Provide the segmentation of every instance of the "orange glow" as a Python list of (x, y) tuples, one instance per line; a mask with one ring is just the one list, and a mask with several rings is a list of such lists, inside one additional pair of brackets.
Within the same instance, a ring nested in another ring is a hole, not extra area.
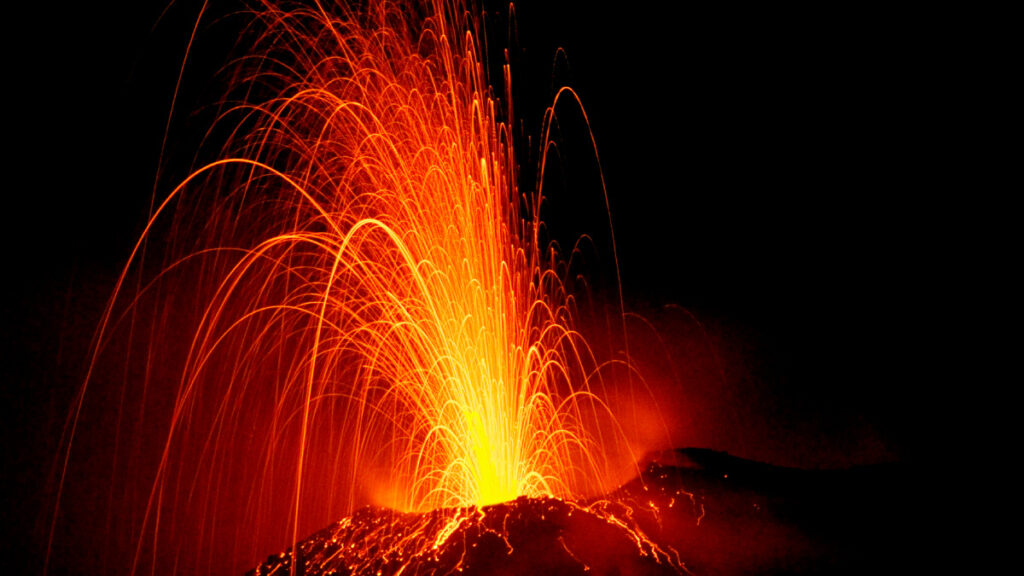
[[(424, 6), (374, 2), (364, 13), (321, 6), (284, 10), (272, 3), (257, 3), (251, 54), (237, 61), (216, 129), (230, 134), (222, 151), (186, 178), (159, 204), (122, 275), (100, 330), (93, 370), (115, 334), (145, 334), (144, 373), (127, 375), (122, 404), (141, 396), (139, 416), (118, 418), (120, 437), (161, 433), (161, 450), (142, 510), (135, 513), (133, 570), (159, 559), (163, 547), (177, 560), (192, 545), (212, 559), (213, 542), (228, 532), (235, 547), (260, 558), (286, 525), (289, 543), (368, 502), (406, 511), (456, 510), (445, 524), (415, 541), (442, 543), (474, 509), (527, 496), (573, 500), (613, 488), (632, 452), (600, 394), (607, 367), (575, 327), (575, 300), (563, 283), (564, 256), (541, 239), (541, 191), (519, 191), (506, 63), (503, 100), (492, 94), (482, 58), (479, 21), (460, 2), (436, 0)], [(171, 257), (152, 278), (142, 255), (158, 229), (166, 229)], [(156, 419), (145, 408), (159, 400), (170, 404), (169, 420)], [(116, 447), (113, 459), (124, 464), (129, 449)], [(612, 514), (607, 521), (635, 531)], [(132, 274), (138, 274), (140, 289), (130, 289)], [(637, 546), (652, 546), (636, 531)], [(92, 371), (81, 396), (97, 377)]]

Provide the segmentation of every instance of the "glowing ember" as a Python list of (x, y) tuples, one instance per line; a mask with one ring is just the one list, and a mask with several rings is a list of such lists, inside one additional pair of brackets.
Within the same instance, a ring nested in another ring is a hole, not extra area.
[(657, 506), (678, 506), (675, 516), (685, 519), (690, 526), (697, 526), (702, 509), (686, 494), (655, 491), (645, 493), (645, 501), (640, 503), (624, 490), (613, 498), (583, 503), (544, 498), (525, 498), (484, 508), (444, 509), (422, 514), (405, 514), (382, 508), (367, 507), (296, 544), (297, 554), (291, 551), (271, 557), (249, 574), (260, 576), (282, 576), (289, 573), (296, 562), (303, 574), (396, 574), (401, 572), (439, 574), (463, 573), (470, 574), (512, 573), (517, 574), (671, 574), (683, 571), (683, 563), (674, 549), (649, 538), (648, 534), (657, 535), (659, 541), (679, 539), (676, 534), (666, 535)]
[[(146, 371), (124, 375), (110, 502), (120, 493), (145, 491), (145, 505), (107, 524), (127, 523), (134, 537), (133, 569), (168, 556), (190, 568), (211, 564), (223, 543), (260, 558), (269, 542), (292, 541), (367, 502), (415, 512), (440, 511), (413, 522), (395, 520), (382, 529), (403, 542), (398, 558), (430, 553), (471, 520), (496, 532), (478, 508), (523, 497), (571, 500), (605, 491), (632, 456), (599, 393), (604, 366), (574, 327), (574, 300), (561, 281), (565, 268), (560, 254), (541, 240), (540, 193), (518, 191), (506, 64), (503, 101), (491, 94), (482, 56), (479, 21), (460, 2), (374, 3), (363, 11), (317, 6), (304, 8), (259, 3), (251, 33), (252, 55), (236, 61), (231, 92), (216, 125), (230, 135), (218, 158), (193, 172), (158, 205), (123, 274), (99, 332), (94, 367), (115, 335), (125, 333)], [(115, 471), (159, 435), (155, 475), (125, 480)], [(585, 510), (620, 528), (661, 562), (672, 557), (648, 542), (633, 521), (591, 505)], [(150, 284), (142, 254), (164, 226), (172, 258)], [(170, 406), (168, 421), (147, 412), (160, 402)], [(97, 375), (91, 371), (78, 408)], [(131, 273), (139, 274), (139, 290), (131, 290)], [(568, 511), (583, 505), (550, 504)], [(168, 376), (165, 365), (183, 367)]]

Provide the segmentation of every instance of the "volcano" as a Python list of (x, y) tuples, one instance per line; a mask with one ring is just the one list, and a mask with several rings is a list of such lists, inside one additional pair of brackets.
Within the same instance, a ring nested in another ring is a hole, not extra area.
[[(837, 470), (806, 470), (778, 467), (710, 450), (689, 448), (650, 455), (638, 476), (606, 496), (577, 502), (548, 498), (525, 498), (481, 508), (445, 509), (416, 514), (369, 506), (297, 543), (300, 575), (390, 574), (638, 574), (829, 574), (898, 569), (906, 557), (901, 540), (909, 520), (902, 511), (909, 492), (903, 465), (884, 464)], [(291, 575), (294, 548), (269, 557), (248, 576)]]
[[(917, 169), (897, 180), (863, 167), (893, 164), (865, 154), (887, 130), (864, 130), (865, 141), (820, 123), (831, 116), (856, 125), (865, 97), (821, 95), (821, 70), (836, 67), (832, 54), (791, 69), (799, 81), (776, 77), (788, 53), (764, 51), (782, 37), (773, 26), (737, 51), (762, 55), (764, 75), (705, 56), (734, 41), (716, 34), (697, 52), (680, 42), (701, 19), (605, 15), (612, 26), (590, 33), (609, 49), (592, 66), (613, 82), (611, 117), (652, 131), (597, 134), (583, 91), (561, 72), (567, 50), (539, 48), (547, 92), (519, 80), (518, 64), (533, 62), (517, 44), (520, 11), (458, 0), (300, 3), (263, 0), (189, 13), (177, 46), (151, 155), (158, 165), (145, 183), (126, 237), (87, 285), (98, 302), (78, 321), (81, 289), (35, 297), (72, 338), (26, 356), (34, 365), (61, 365), (60, 388), (28, 376), (36, 409), (14, 419), (37, 433), (11, 435), (16, 457), (12, 472), (46, 458), (48, 473), (13, 473), (41, 506), (34, 573), (151, 573), (242, 574), (268, 553), (288, 549), (253, 570), (259, 574), (728, 573), (874, 571), (900, 557), (906, 486), (898, 465), (826, 471), (786, 469), (692, 448), (633, 459), (652, 447), (707, 446), (790, 466), (841, 466), (899, 458), (913, 393), (892, 394), (913, 379), (902, 369), (911, 332), (875, 310), (874, 303), (915, 301), (918, 294), (894, 289), (920, 250), (918, 236), (905, 251), (877, 229), (921, 218), (916, 196), (905, 220), (892, 213), (888, 182), (916, 181)], [(60, 198), (23, 213), (49, 214), (58, 205), (68, 216), (17, 230), (11, 246), (47, 236), (18, 269), (31, 279), (113, 220), (88, 217)], [(119, 178), (141, 154), (120, 156), (122, 143), (65, 171)], [(664, 41), (664, 66), (637, 65), (652, 39)], [(109, 100), (108, 84), (85, 76), (46, 93), (65, 94), (68, 85), (101, 86), (97, 100)], [(583, 3), (551, 31), (583, 29)], [(684, 95), (710, 85), (711, 107)], [(679, 68), (691, 60), (717, 73), (709, 77)], [(673, 29), (652, 35), (649, 20), (674, 21)], [(686, 90), (660, 88), (664, 77), (683, 81)], [(105, 122), (75, 134), (115, 133)], [(22, 332), (11, 331), (9, 350), (18, 355)], [(833, 92), (847, 94), (848, 79), (840, 73)], [(72, 42), (52, 62), (82, 50)], [(806, 180), (807, 197), (786, 192)], [(632, 42), (608, 42), (631, 28)], [(891, 94), (889, 81), (867, 85)], [(632, 213), (615, 199), (634, 198)], [(81, 196), (78, 176), (66, 188)]]

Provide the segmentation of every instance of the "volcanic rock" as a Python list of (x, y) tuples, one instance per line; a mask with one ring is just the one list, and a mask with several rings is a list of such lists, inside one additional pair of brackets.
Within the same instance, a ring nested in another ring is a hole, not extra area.
[[(381, 507), (367, 507), (298, 543), (299, 573), (308, 576), (371, 574), (561, 575), (845, 573), (898, 569), (905, 557), (899, 542), (909, 520), (903, 505), (906, 489), (903, 467), (895, 464), (826, 471), (811, 471), (777, 467), (703, 449), (684, 449), (653, 455), (638, 477), (604, 497), (580, 502), (526, 498), (481, 508), (435, 510), (424, 514), (403, 513)], [(292, 549), (272, 557), (248, 574), (262, 576), (291, 574)]]

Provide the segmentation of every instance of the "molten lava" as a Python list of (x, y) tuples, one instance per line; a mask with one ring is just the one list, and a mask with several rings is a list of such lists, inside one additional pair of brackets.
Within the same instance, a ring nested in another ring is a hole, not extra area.
[[(131, 534), (133, 571), (149, 564), (199, 570), (217, 564), (220, 549), (256, 558), (370, 502), (404, 511), (478, 514), (467, 510), (526, 497), (570, 500), (606, 491), (634, 458), (600, 393), (609, 367), (574, 327), (576, 301), (564, 283), (567, 268), (562, 254), (544, 240), (540, 218), (543, 191), (519, 191), (507, 62), (503, 68), (504, 101), (491, 93), (481, 42), (481, 18), (457, 1), (371, 2), (365, 8), (257, 2), (246, 40), (252, 50), (224, 70), (231, 86), (209, 140), (226, 133), (223, 146), (159, 202), (126, 267), (100, 327), (93, 364), (68, 431), (70, 440), (106, 357), (124, 354), (116, 438), (111, 457), (108, 531)], [(437, 542), (450, 522), (426, 523), (416, 542)], [(168, 260), (152, 273), (152, 245), (166, 246)], [(638, 542), (646, 542), (636, 526), (623, 524)], [(126, 338), (126, 350), (108, 344)], [(65, 476), (73, 447), (68, 439)]]

